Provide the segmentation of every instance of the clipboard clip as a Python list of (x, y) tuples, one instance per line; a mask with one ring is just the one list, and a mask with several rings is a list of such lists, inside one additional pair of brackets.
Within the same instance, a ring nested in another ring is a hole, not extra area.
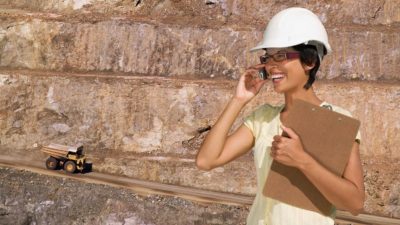
[(333, 109), (331, 105), (325, 104), (323, 105), (322, 106), (322, 107), (327, 109), (331, 111), (333, 111)]

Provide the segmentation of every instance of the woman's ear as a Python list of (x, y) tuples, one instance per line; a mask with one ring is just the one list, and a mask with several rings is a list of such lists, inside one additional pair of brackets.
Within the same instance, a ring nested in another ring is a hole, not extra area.
[(316, 65), (316, 63), (314, 62), (310, 64), (306, 64), (304, 63), (302, 64), (304, 71), (305, 69), (306, 74), (309, 74), (310, 70), (312, 70)]

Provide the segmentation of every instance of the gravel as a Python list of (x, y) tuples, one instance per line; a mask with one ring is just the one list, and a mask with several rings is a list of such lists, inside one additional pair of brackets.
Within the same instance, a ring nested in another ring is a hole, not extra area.
[(0, 224), (11, 224), (15, 225), (24, 224), (105, 224), (166, 225), (191, 225), (244, 224), (249, 208), (244, 206), (230, 206), (221, 204), (199, 203), (186, 200), (178, 197), (154, 195), (140, 196), (127, 189), (111, 187), (106, 185), (86, 183), (66, 178), (53, 177), (16, 169), (0, 168), (0, 177), (2, 181), (0, 185)]

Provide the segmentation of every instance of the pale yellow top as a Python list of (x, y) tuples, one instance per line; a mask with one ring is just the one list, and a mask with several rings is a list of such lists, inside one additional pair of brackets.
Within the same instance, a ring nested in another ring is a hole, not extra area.
[[(252, 132), (255, 138), (255, 144), (253, 148), (257, 175), (257, 191), (256, 196), (247, 219), (247, 225), (334, 225), (335, 208), (332, 208), (332, 212), (330, 216), (326, 216), (315, 212), (303, 209), (283, 203), (277, 200), (266, 197), (262, 194), (263, 186), (269, 172), (272, 161), (270, 153), (271, 144), (274, 136), (282, 133), (280, 126), (280, 113), (284, 106), (273, 106), (266, 104), (259, 108), (246, 118), (244, 123)], [(349, 112), (339, 107), (324, 102), (320, 105), (324, 107), (330, 106), (332, 110), (345, 115), (352, 116)], [(360, 133), (358, 133), (356, 139), (360, 142)]]

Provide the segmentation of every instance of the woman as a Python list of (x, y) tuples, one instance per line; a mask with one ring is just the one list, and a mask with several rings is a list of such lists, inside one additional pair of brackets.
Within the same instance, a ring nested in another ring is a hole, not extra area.
[[(271, 19), (264, 33), (263, 41), (251, 51), (265, 50), (265, 54), (260, 57), (261, 64), (245, 71), (239, 80), (236, 92), (215, 124), (206, 137), (197, 155), (196, 164), (200, 169), (209, 170), (223, 165), (245, 154), (253, 148), (257, 172), (257, 194), (247, 219), (247, 224), (252, 225), (266, 224), (271, 225), (314, 225), (334, 224), (334, 207), (331, 215), (327, 216), (314, 212), (292, 206), (264, 196), (261, 192), (273, 160), (299, 169), (324, 196), (335, 207), (348, 211), (355, 215), (362, 210), (364, 202), (364, 190), (362, 169), (359, 151), (360, 134), (358, 134), (352, 148), (349, 160), (343, 175), (339, 177), (325, 168), (304, 150), (300, 139), (294, 131), (282, 125), (281, 121), (284, 121), (291, 109), (294, 99), (300, 99), (319, 106), (327, 107), (337, 112), (350, 116), (349, 112), (339, 107), (327, 103), (318, 98), (312, 87), (317, 71), (324, 56), (331, 51), (327, 36), (326, 30), (316, 15), (307, 9), (299, 8), (289, 8), (278, 13)], [(267, 80), (263, 80), (255, 75), (261, 67), (266, 69), (275, 91), (284, 95), (285, 104), (280, 106), (263, 105), (246, 118), (244, 124), (238, 128), (235, 132), (228, 136), (228, 132), (242, 108), (258, 93)], [(280, 136), (284, 130), (290, 137)]]

